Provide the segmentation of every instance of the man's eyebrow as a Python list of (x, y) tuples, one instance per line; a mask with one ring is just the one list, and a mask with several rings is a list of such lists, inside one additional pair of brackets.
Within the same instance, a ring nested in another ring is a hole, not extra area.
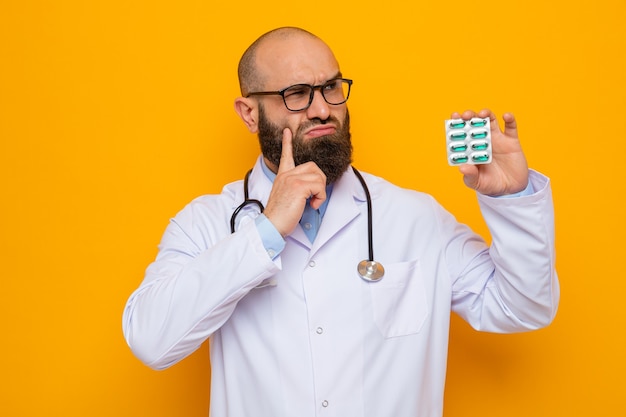
[(338, 71), (335, 75), (327, 79), (325, 82), (327, 82), (338, 79), (339, 78), (343, 78), (342, 75), (341, 71)]
[[(327, 79), (324, 83), (327, 82), (340, 78), (343, 78), (343, 75), (341, 71), (338, 71), (335, 75)], [(302, 85), (307, 83), (297, 83), (299, 84), (294, 84), (294, 86), (297, 85)]]

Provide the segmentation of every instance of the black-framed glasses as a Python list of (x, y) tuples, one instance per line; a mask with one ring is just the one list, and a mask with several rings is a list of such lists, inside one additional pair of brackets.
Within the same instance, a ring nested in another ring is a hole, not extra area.
[(353, 81), (350, 79), (340, 78), (336, 78), (328, 81), (323, 84), (315, 86), (307, 84), (299, 84), (293, 85), (279, 91), (250, 92), (245, 98), (256, 95), (280, 95), (283, 99), (284, 103), (288, 110), (293, 111), (303, 111), (311, 106), (314, 96), (314, 90), (319, 89), (324, 99), (328, 104), (335, 105), (339, 105), (345, 103), (348, 99)]

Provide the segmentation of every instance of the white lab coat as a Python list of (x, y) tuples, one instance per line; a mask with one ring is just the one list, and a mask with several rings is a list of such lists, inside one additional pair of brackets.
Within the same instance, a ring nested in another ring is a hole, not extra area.
[[(368, 256), (367, 214), (364, 190), (350, 169), (335, 184), (319, 233), (312, 245), (299, 226), (286, 240), (286, 246), (278, 258), (270, 260), (253, 220), (257, 212), (251, 207), (238, 216), (238, 232), (230, 235), (230, 215), (243, 199), (243, 182), (228, 184), (221, 194), (199, 197), (177, 214), (165, 231), (157, 258), (147, 269), (144, 281), (130, 297), (123, 316), (124, 334), (133, 352), (149, 366), (162, 370), (190, 354), (210, 337), (211, 373), (211, 415), (215, 417), (311, 417), (315, 416), (360, 417), (434, 417), (442, 414), (450, 313), (454, 310), (476, 329), (494, 332), (511, 332), (535, 329), (550, 324), (556, 312), (560, 292), (555, 270), (553, 214), (549, 179), (531, 170), (534, 195), (514, 198), (478, 197), (482, 212), (492, 235), (492, 247), (455, 219), (428, 195), (400, 188), (372, 175), (363, 173), (372, 197), (375, 259), (384, 265), (386, 272), (381, 282), (367, 283), (357, 275), (357, 263)], [(264, 174), (258, 160), (250, 179), (250, 197), (266, 203), (272, 184)]]

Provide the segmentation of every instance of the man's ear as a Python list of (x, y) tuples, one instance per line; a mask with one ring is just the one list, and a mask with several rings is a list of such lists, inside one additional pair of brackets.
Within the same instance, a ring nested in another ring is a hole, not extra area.
[(235, 100), (234, 105), (235, 110), (239, 116), (243, 121), (248, 129), (252, 133), (258, 133), (258, 106), (256, 102), (252, 99), (240, 97)]

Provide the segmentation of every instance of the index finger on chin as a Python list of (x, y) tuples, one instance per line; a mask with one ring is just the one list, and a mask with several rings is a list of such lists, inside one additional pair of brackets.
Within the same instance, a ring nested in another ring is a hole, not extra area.
[(281, 157), (278, 169), (278, 173), (293, 169), (295, 166), (293, 155), (292, 142), (292, 134), (290, 128), (285, 128), (283, 131), (282, 146), (282, 150)]

